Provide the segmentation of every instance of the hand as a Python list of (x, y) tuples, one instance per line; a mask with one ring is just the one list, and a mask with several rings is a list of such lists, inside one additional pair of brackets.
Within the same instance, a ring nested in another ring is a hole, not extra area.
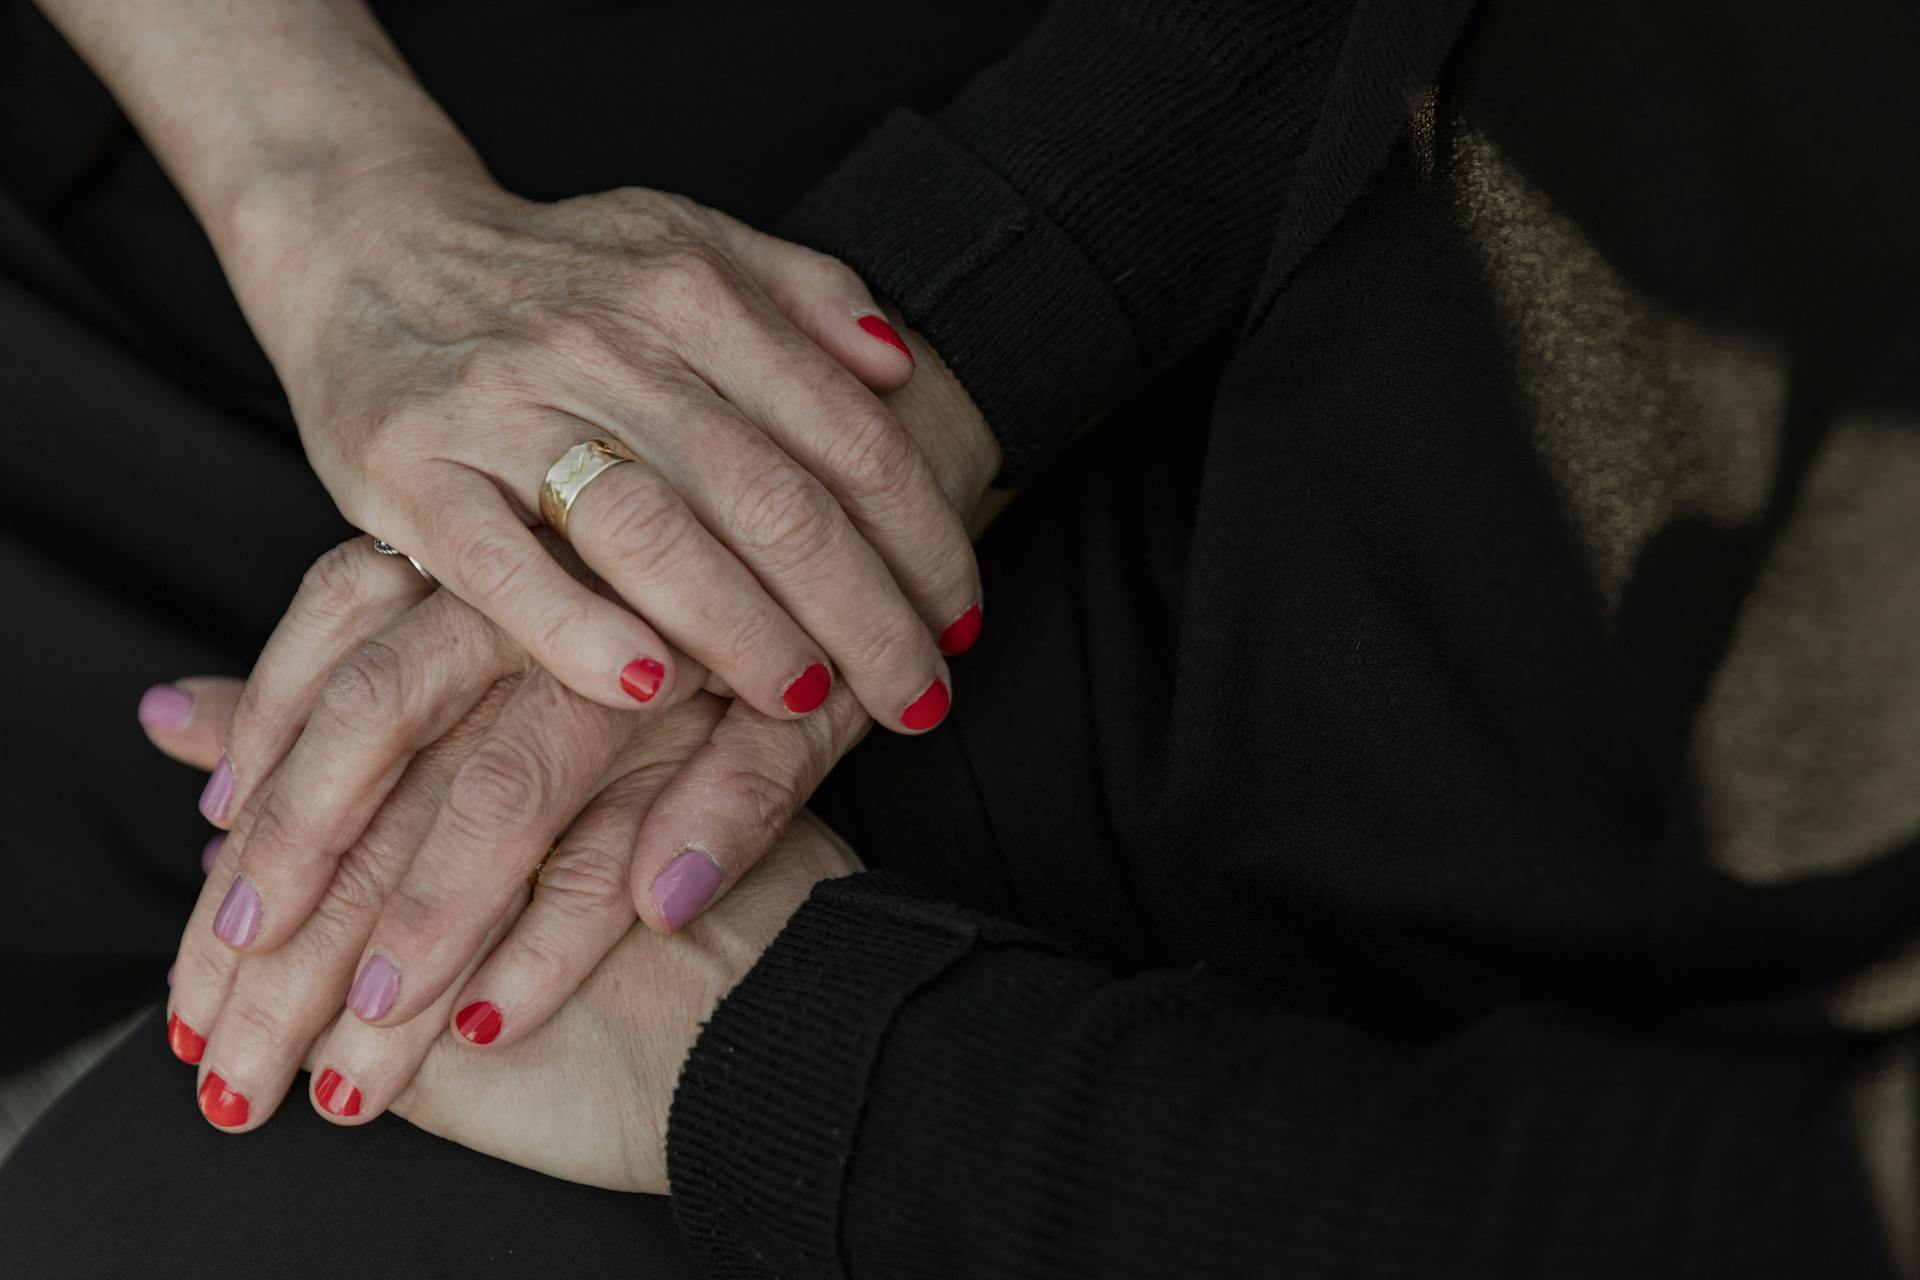
[[(513, 687), (532, 670), (523, 653), (449, 596), (434, 597), (404, 563), (373, 556), (359, 539), (317, 563), (240, 698), (234, 682), (187, 679), (157, 700), (167, 713), (142, 716), (163, 750), (215, 768), (207, 811), (241, 815), (182, 946), (174, 1003), (184, 1046), (199, 1043), (221, 1014), (238, 962), (210, 931), (226, 895), (239, 892), (228, 932), (255, 958), (288, 940), (315, 909), (333, 910), (334, 899), (365, 900), (367, 824), (417, 751), (467, 711)], [(626, 928), (635, 909), (621, 892), (630, 876), (640, 916), (658, 930), (677, 928), (726, 892), (766, 849), (827, 770), (864, 734), (868, 721), (851, 699), (836, 690), (819, 718), (775, 722), (736, 702), (647, 815), (638, 837), (592, 848), (590, 894), (550, 895), (547, 905), (571, 904), (575, 914), (536, 912), (464, 991), (456, 1011), (484, 1003), (495, 1011), (502, 1046), (537, 1027)], [(569, 803), (542, 792), (534, 809), (562, 813), (550, 829), (516, 822), (486, 826), (486, 839), (437, 846), (407, 899), (436, 903), (406, 938), (468, 938), (506, 904), (524, 868), (540, 858)], [(999, 455), (973, 404), (931, 351), (911, 335), (923, 373), (892, 402), (940, 473), (949, 501), (982, 528), (990, 515), (984, 496)], [(283, 991), (258, 976), (248, 984), (253, 1020), (285, 1027), (336, 1003), (372, 930), (367, 920), (336, 938), (334, 961), (279, 969)], [(372, 947), (409, 975), (408, 995), (433, 994), (471, 955), (395, 941)], [(557, 774), (526, 775), (526, 763), (546, 757), (510, 749), (521, 788), (551, 788)], [(548, 868), (550, 882), (574, 862), (565, 857)], [(418, 851), (431, 825), (404, 852)]]
[[(861, 869), (852, 852), (818, 821), (803, 813), (741, 889), (687, 933), (671, 940), (635, 927), (549, 1023), (502, 1054), (465, 1052), (457, 1038), (442, 1035), (430, 1043), (410, 1083), (389, 1108), (421, 1128), (479, 1151), (558, 1177), (616, 1190), (666, 1194), (665, 1136), (670, 1105), (685, 1058), (714, 1009), (753, 966), (817, 882)], [(321, 1072), (335, 1049), (330, 1040), (313, 1060)]]
[[(276, 952), (233, 957), (220, 983), (223, 1008), (204, 1041), (179, 1017), (186, 975), (176, 974), (168, 1033), (176, 1053), (199, 1066), (196, 1089), (208, 1118), (230, 1133), (251, 1130), (270, 1118), (302, 1064), (310, 1070), (309, 1102), (334, 1122), (357, 1125), (390, 1108), (442, 1136), (557, 1176), (622, 1190), (665, 1191), (663, 1135), (667, 1108), (681, 1063), (711, 1010), (753, 964), (816, 880), (859, 869), (849, 850), (809, 818), (792, 825), (775, 856), (723, 907), (675, 940), (632, 927), (595, 966), (582, 987), (539, 1029), (474, 1053), (471, 1039), (446, 1034), (461, 1003), (448, 992), (414, 1020), (375, 1028), (340, 1010), (339, 993), (366, 927), (366, 903), (392, 893), (469, 755), (497, 722), (515, 687), (504, 682), (414, 758), (347, 855), (325, 905)], [(519, 935), (536, 912), (567, 904), (595, 879), (577, 861), (627, 833), (665, 766), (644, 763), (594, 800), (550, 860), (531, 902), (524, 879), (494, 920), (462, 976), (470, 984), (502, 960), (501, 938)], [(169, 753), (210, 768), (223, 738), (218, 726), (241, 699), (237, 680), (199, 679), (183, 683), (194, 698), (193, 722), (165, 737)], [(701, 698), (651, 726), (648, 735), (668, 759), (696, 744), (718, 710), (714, 698)]]
[[(271, 271), (235, 270), (235, 287), (287, 387), (311, 462), (348, 520), (410, 553), (576, 693), (611, 707), (670, 703), (684, 676), (668, 646), (677, 646), (765, 716), (788, 719), (820, 705), (835, 666), (876, 721), (899, 732), (924, 732), (943, 717), (952, 686), (936, 635), (953, 651), (977, 629), (980, 588), (968, 538), (914, 441), (869, 389), (907, 382), (913, 359), (858, 278), (833, 260), (764, 235), (680, 197), (632, 188), (545, 205), (510, 196), (476, 170), (374, 170), (250, 218), (245, 262), (271, 257)], [(611, 468), (581, 492), (566, 520), (568, 540), (617, 598), (584, 590), (527, 531), (546, 472), (570, 447), (595, 436), (620, 441), (639, 461)], [(263, 240), (298, 248), (268, 256)]]

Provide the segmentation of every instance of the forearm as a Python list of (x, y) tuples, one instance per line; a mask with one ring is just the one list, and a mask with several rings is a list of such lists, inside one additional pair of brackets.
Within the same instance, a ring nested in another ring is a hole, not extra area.
[(484, 178), (477, 155), (417, 82), (361, 0), (38, 0), (41, 8), (109, 87), (186, 199), (207, 232), (257, 331), (272, 301), (268, 282), (305, 248), (296, 228), (319, 204), (392, 173), (442, 174), (462, 182)]

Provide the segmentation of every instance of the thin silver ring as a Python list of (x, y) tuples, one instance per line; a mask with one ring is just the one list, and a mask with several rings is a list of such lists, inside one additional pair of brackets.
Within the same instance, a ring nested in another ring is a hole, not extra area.
[(373, 545), (376, 552), (384, 556), (405, 558), (426, 582), (430, 588), (438, 589), (439, 584), (437, 580), (416, 558), (396, 548), (382, 540), (375, 539)]

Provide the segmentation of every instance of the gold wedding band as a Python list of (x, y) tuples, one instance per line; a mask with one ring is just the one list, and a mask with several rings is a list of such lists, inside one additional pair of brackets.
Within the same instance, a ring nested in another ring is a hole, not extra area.
[(608, 469), (621, 463), (635, 461), (634, 455), (618, 442), (607, 438), (593, 438), (571, 447), (548, 470), (540, 492), (540, 509), (543, 520), (561, 537), (565, 538), (567, 516), (573, 503), (588, 484)]

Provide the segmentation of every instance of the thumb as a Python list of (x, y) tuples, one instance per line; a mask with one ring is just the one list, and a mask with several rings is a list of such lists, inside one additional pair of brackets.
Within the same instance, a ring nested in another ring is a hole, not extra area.
[(716, 211), (723, 243), (739, 264), (795, 327), (877, 394), (892, 391), (906, 384), (914, 372), (914, 357), (859, 275), (839, 260), (767, 234)]

